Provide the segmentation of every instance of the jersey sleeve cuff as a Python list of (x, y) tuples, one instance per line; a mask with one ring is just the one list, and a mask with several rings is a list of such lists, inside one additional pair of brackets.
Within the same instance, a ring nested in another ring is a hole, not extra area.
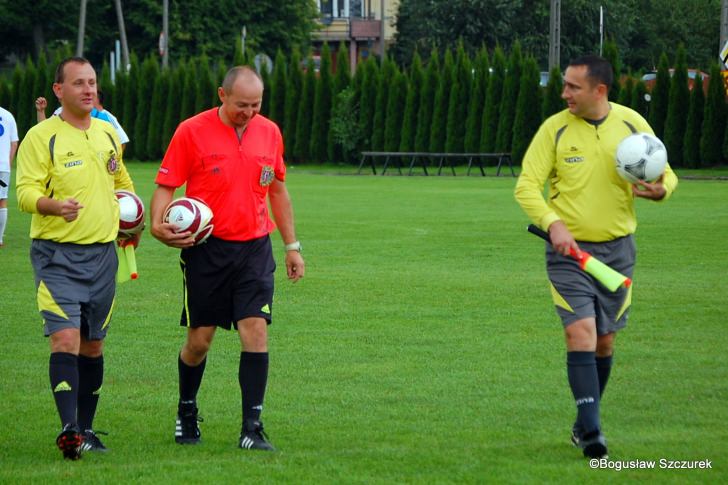
[(560, 220), (560, 219), (557, 214), (556, 214), (552, 212), (552, 213), (547, 214), (541, 218), (539, 225), (544, 231), (548, 231), (548, 229), (552, 223), (553, 224), (556, 221)]

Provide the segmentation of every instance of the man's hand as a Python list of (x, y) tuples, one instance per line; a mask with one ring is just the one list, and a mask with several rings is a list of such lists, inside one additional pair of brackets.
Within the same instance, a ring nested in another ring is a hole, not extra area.
[(663, 184), (664, 174), (652, 183), (641, 180), (637, 183), (632, 185), (632, 191), (635, 196), (657, 201), (663, 199), (666, 194), (666, 190)]
[(581, 255), (581, 252), (579, 247), (572, 235), (566, 226), (561, 220), (557, 220), (550, 225), (548, 229), (549, 234), (553, 248), (559, 253), (565, 256), (569, 255), (572, 249), (575, 251), (575, 256), (580, 259)]
[(56, 215), (63, 217), (66, 222), (71, 222), (77, 219), (78, 217), (79, 210), (84, 207), (77, 200), (73, 198), (69, 198), (63, 201), (60, 201), (60, 205), (58, 213)]
[(118, 245), (123, 248), (131, 244), (135, 249), (138, 248), (139, 243), (141, 236), (141, 232), (135, 234), (129, 235), (130, 234), (119, 233), (117, 241)]
[(175, 232), (177, 226), (173, 224), (160, 222), (151, 225), (151, 235), (166, 245), (180, 249), (192, 247), (194, 244), (194, 237), (190, 231), (178, 232), (180, 233)]
[(286, 251), (285, 262), (287, 273), (288, 278), (295, 283), (300, 279), (304, 277), (305, 271), (305, 264), (301, 255), (299, 251)]
[(151, 220), (152, 222), (150, 231), (153, 237), (154, 237), (164, 244), (175, 248), (182, 249), (194, 246), (194, 237), (190, 231), (176, 232), (178, 227), (173, 224), (163, 222), (163, 215), (165, 210), (172, 201), (174, 196), (175, 188), (161, 185), (158, 185), (152, 197), (151, 205)]
[(47, 100), (43, 97), (38, 97), (35, 101), (35, 107), (37, 111), (41, 111), (45, 112), (45, 110), (47, 107)]

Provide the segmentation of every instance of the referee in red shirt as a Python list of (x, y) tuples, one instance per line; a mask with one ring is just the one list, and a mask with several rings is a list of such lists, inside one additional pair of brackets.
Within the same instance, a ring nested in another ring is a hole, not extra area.
[[(268, 375), (267, 325), (271, 323), (275, 267), (269, 235), (277, 225), (285, 245), (285, 263), (288, 278), (295, 282), (304, 276), (305, 267), (295, 233), (292, 205), (285, 183), (286, 168), (283, 159), (283, 142), (279, 127), (259, 114), (264, 86), (256, 70), (244, 66), (231, 68), (217, 92), (223, 105), (198, 114), (182, 122), (174, 134), (156, 177), (157, 188), (151, 202), (153, 236), (165, 244), (182, 250), (180, 260), (184, 284), (184, 303), (180, 325), (187, 327), (187, 338), (179, 355), (179, 398), (175, 437), (177, 444), (195, 444), (201, 441), (196, 397), (203, 376), (207, 354), (217, 328), (238, 329), (242, 347), (238, 377), (242, 395), (242, 425), (239, 447), (246, 449), (275, 450), (268, 441), (260, 419)], [(202, 199), (212, 209), (214, 228), (212, 235), (205, 243), (194, 247), (192, 234), (188, 232), (174, 233), (175, 226), (163, 222), (164, 210), (173, 199), (176, 189), (185, 184), (187, 196)], [(269, 217), (266, 196), (268, 196), (275, 223)]]

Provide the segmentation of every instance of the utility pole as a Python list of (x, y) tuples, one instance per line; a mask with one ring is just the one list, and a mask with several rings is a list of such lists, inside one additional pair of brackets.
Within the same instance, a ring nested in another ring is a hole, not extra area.
[(124, 71), (129, 72), (130, 66), (129, 53), (124, 21), (122, 11), (121, 0), (114, 0), (119, 28), (122, 50), (122, 54)]
[(241, 30), (241, 50), (243, 58), (244, 60), (245, 58), (245, 48), (247, 32), (246, 25), (243, 25), (242, 29)]
[(84, 47), (85, 28), (86, 20), (86, 12), (87, 0), (81, 0), (80, 5), (79, 24), (78, 31), (78, 35), (76, 49), (76, 57), (83, 57)]
[(720, 33), (720, 40), (719, 53), (728, 40), (728, 0), (722, 0), (721, 14)]
[(381, 19), (380, 32), (380, 58), (384, 60), (385, 50), (385, 0), (380, 0), (380, 15)]
[(550, 32), (549, 55), (549, 72), (555, 67), (560, 69), (560, 20), (561, 0), (551, 0), (550, 15)]
[(599, 55), (602, 56), (603, 54), (603, 49), (604, 27), (604, 21), (603, 6), (600, 6), (599, 15), (599, 32), (600, 36), (599, 51)]
[(169, 4), (168, 0), (163, 0), (163, 40), (162, 69), (164, 70), (168, 68), (169, 50), (169, 37), (168, 14), (168, 10)]

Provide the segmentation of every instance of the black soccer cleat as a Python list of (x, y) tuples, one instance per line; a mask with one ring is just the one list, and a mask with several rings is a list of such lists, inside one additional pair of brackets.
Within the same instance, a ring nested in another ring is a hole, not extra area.
[(198, 408), (194, 405), (190, 407), (180, 407), (178, 411), (176, 422), (175, 439), (176, 443), (181, 444), (198, 444), (201, 440), (201, 433), (197, 422), (202, 422), (203, 418), (198, 415)]
[(269, 443), (267, 435), (264, 431), (262, 422), (255, 420), (249, 419), (244, 421), (241, 432), (239, 443), (239, 448), (269, 451), (275, 451), (275, 448)]
[(83, 442), (81, 448), (82, 453), (87, 451), (104, 453), (108, 451), (97, 435), (100, 434), (107, 435), (108, 433), (101, 431), (94, 431), (89, 429), (82, 432)]
[(81, 449), (83, 442), (83, 437), (77, 425), (69, 423), (63, 427), (63, 429), (56, 439), (56, 445), (62, 452), (65, 459), (74, 460), (80, 459), (81, 455)]
[(582, 435), (578, 433), (576, 427), (572, 431), (571, 440), (574, 445), (582, 450), (585, 457), (592, 458), (606, 458), (608, 453), (606, 440), (600, 431), (596, 431)]
[(574, 446), (577, 447), (579, 446), (579, 438), (583, 432), (581, 425), (577, 422), (575, 422), (572, 428), (571, 435), (571, 441)]

